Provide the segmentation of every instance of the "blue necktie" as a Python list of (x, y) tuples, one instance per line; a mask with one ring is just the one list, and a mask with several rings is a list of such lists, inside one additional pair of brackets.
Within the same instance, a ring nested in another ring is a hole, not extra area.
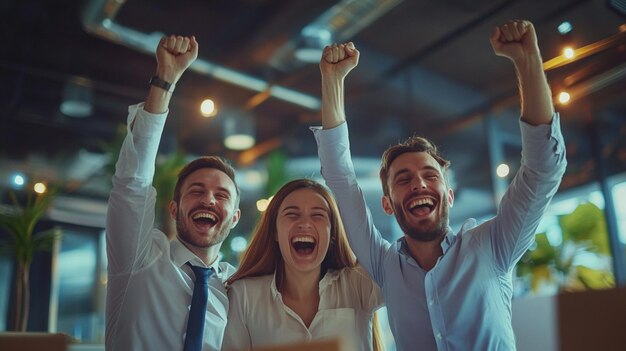
[(209, 278), (214, 272), (212, 268), (206, 268), (192, 265), (187, 263), (192, 269), (195, 275), (195, 279), (191, 305), (187, 323), (186, 335), (184, 345), (184, 351), (201, 351), (203, 343), (203, 336), (208, 295), (208, 282)]

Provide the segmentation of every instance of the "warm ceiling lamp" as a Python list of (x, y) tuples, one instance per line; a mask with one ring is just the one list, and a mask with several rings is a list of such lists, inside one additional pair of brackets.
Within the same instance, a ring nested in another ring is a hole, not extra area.
[(504, 163), (501, 164), (496, 167), (496, 173), (498, 177), (503, 178), (509, 175), (510, 171), (510, 169), (508, 165)]
[(41, 182), (37, 182), (39, 183), (34, 184), (33, 189), (36, 193), (41, 194), (45, 193), (47, 190), (47, 188), (45, 184)]
[(210, 99), (206, 99), (202, 101), (200, 108), (201, 113), (203, 117), (212, 117), (216, 115), (217, 114), (217, 110), (214, 101)]
[(562, 104), (564, 105), (569, 103), (571, 99), (571, 98), (570, 94), (564, 91), (558, 94), (558, 101)]
[(256, 143), (255, 134), (255, 128), (253, 116), (249, 113), (241, 110), (237, 111), (232, 110), (220, 114), (224, 116), (224, 144), (228, 149), (240, 151), (241, 150), (245, 150), (251, 148)]

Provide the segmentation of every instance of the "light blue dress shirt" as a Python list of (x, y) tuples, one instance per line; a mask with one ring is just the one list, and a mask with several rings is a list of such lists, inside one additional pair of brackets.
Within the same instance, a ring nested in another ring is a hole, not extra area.
[(388, 309), (389, 320), (398, 350), (515, 350), (515, 341), (511, 321), (512, 277), (514, 266), (533, 241), (535, 231), (546, 207), (557, 190), (566, 167), (565, 150), (558, 117), (555, 113), (551, 125), (532, 126), (520, 121), (523, 148), (521, 166), (503, 198), (494, 218), (479, 225), (474, 219), (467, 219), (457, 235), (449, 229), (441, 245), (443, 254), (430, 271), (423, 270), (410, 255), (404, 236), (393, 243), (386, 241), (375, 226), (361, 190), (357, 183), (349, 148), (347, 123), (326, 131), (316, 127), (312, 128), (317, 141), (322, 174), (337, 200), (351, 246), (360, 262), (380, 286)]

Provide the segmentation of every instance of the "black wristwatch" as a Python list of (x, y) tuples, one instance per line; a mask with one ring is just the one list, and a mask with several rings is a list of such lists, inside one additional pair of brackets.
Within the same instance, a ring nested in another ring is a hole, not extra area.
[(170, 93), (172, 93), (173, 92), (175, 88), (175, 84), (170, 83), (162, 79), (155, 75), (150, 79), (149, 84), (160, 88), (165, 90)]

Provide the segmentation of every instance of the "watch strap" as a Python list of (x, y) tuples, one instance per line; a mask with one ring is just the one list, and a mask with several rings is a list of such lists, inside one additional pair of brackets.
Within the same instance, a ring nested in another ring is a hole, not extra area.
[(165, 90), (170, 93), (172, 93), (173, 92), (175, 88), (175, 84), (171, 83), (168, 82), (162, 79), (155, 75), (150, 79), (149, 84), (160, 88)]

